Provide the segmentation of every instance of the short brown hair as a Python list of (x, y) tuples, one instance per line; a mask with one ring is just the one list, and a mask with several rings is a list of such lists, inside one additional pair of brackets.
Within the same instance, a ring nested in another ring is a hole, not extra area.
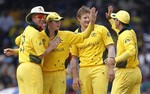
[(78, 16), (79, 18), (83, 15), (87, 13), (90, 13), (90, 8), (85, 6), (83, 6), (78, 10), (77, 14), (77, 18)]

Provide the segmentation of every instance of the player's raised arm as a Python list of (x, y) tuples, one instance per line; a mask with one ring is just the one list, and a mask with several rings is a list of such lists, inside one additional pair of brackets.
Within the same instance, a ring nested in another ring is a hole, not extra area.
[(105, 13), (106, 17), (111, 25), (112, 29), (116, 32), (118, 33), (119, 31), (116, 27), (114, 19), (112, 19), (113, 13), (113, 7), (111, 6), (108, 7), (108, 11), (109, 12)]

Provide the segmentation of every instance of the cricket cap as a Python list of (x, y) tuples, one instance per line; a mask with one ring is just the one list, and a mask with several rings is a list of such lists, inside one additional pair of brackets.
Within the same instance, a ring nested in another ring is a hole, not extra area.
[(130, 20), (130, 16), (128, 12), (123, 10), (121, 10), (116, 13), (111, 13), (111, 17), (114, 18), (118, 19), (120, 21), (125, 24), (129, 24)]
[(49, 12), (48, 16), (46, 18), (46, 22), (53, 21), (58, 21), (63, 20), (65, 19), (58, 14), (59, 13), (53, 12)]

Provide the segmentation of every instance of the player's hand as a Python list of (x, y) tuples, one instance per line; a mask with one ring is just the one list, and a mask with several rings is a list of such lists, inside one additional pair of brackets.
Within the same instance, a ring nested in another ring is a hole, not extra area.
[(111, 14), (113, 11), (113, 7), (111, 6), (108, 7), (108, 11), (109, 12), (105, 13), (106, 17), (108, 20), (111, 19)]
[(109, 58), (109, 57), (105, 60), (104, 61), (105, 63), (108, 67), (108, 77), (110, 82), (112, 82), (114, 80), (115, 74), (114, 68), (115, 62), (115, 58)]
[(109, 66), (108, 72), (108, 76), (109, 82), (112, 82), (114, 80), (115, 76), (114, 65), (110, 65), (112, 66)]
[(81, 82), (79, 78), (78, 77), (74, 77), (73, 80), (72, 88), (76, 91), (78, 91), (80, 88)]
[(115, 58), (109, 58), (108, 56), (108, 58), (104, 60), (105, 64), (109, 67), (112, 65), (115, 65), (116, 61), (115, 63)]
[(92, 8), (91, 8), (90, 12), (91, 10), (90, 14), (90, 18), (89, 16), (90, 19), (90, 22), (94, 24), (95, 24), (97, 16), (98, 10), (97, 12), (95, 7), (94, 7)]
[(50, 40), (49, 44), (52, 50), (54, 50), (61, 41), (61, 38), (57, 36), (52, 40)]
[(4, 49), (4, 54), (7, 56), (11, 56), (16, 54), (15, 50), (11, 48), (8, 48)]

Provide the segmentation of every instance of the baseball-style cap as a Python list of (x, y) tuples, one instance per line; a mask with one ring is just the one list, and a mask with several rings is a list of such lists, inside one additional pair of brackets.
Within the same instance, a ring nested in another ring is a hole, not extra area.
[(45, 12), (44, 8), (41, 6), (37, 6), (33, 8), (32, 8), (30, 13), (26, 16), (26, 22), (29, 23), (33, 20), (31, 18), (32, 14), (37, 14), (41, 13), (39, 14), (44, 14), (48, 15), (49, 13), (50, 12)]
[(53, 12), (49, 12), (48, 16), (46, 18), (46, 22), (53, 21), (58, 21), (63, 20), (65, 19), (58, 14), (59, 13)]
[(121, 10), (116, 13), (111, 13), (111, 17), (114, 18), (118, 19), (120, 21), (125, 24), (129, 24), (130, 20), (130, 16), (128, 12), (123, 10)]

